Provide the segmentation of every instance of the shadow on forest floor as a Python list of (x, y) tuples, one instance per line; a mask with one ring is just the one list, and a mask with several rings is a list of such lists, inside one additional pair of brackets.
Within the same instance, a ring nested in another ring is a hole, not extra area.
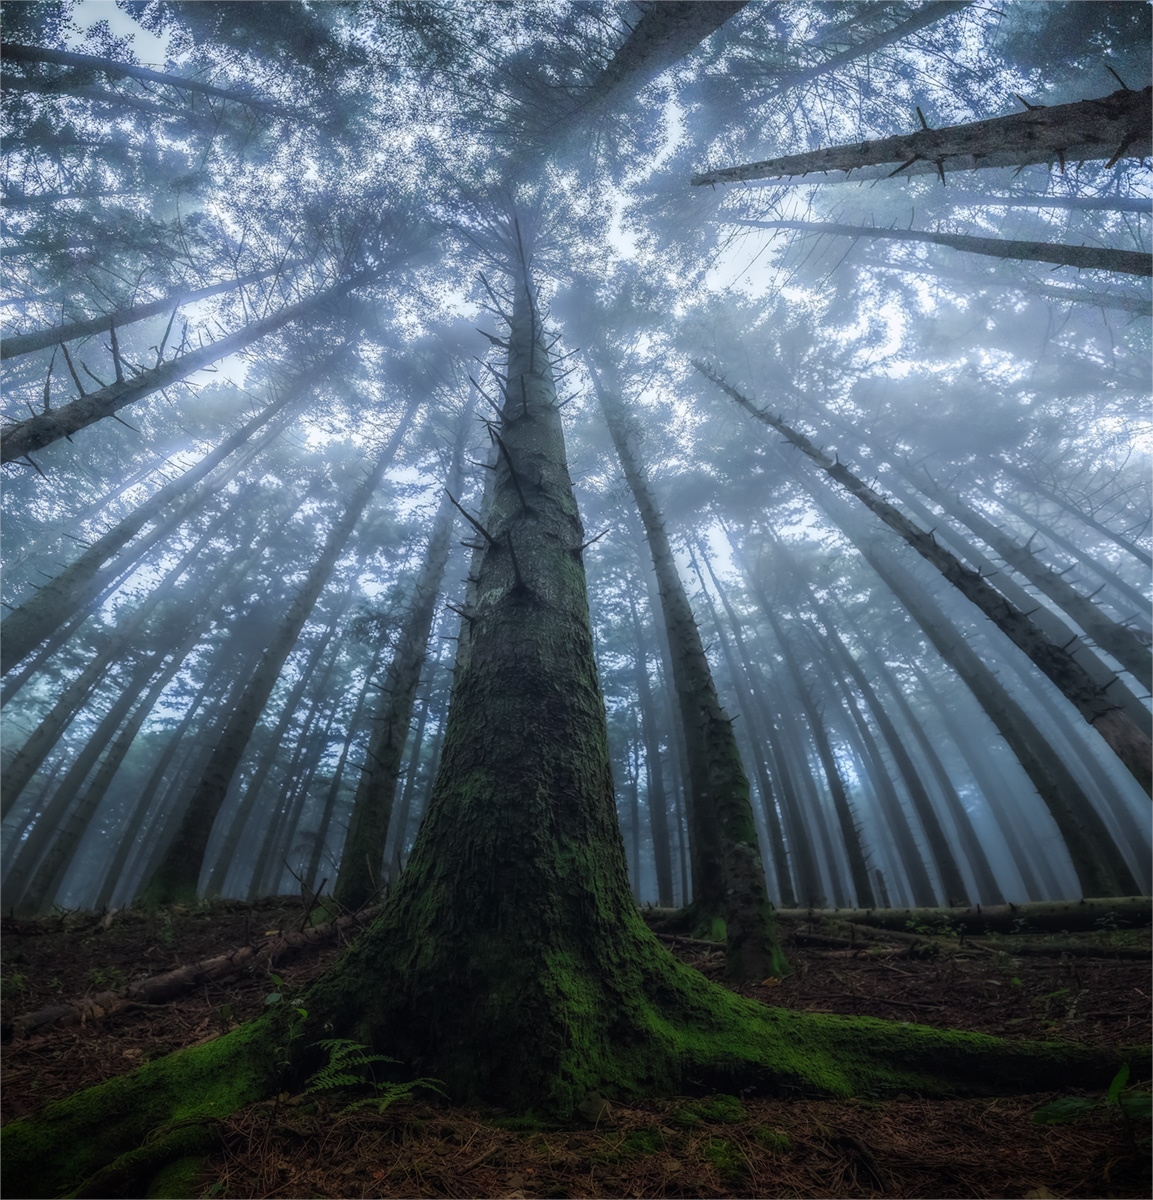
[[(1032, 1119), (1053, 1093), (997, 1099), (930, 1100), (904, 1095), (889, 1100), (690, 1096), (605, 1106), (578, 1127), (556, 1128), (493, 1110), (464, 1109), (423, 1098), (350, 1108), (360, 1095), (327, 1091), (251, 1106), (223, 1123), (222, 1149), (205, 1164), (195, 1195), (227, 1197), (1149, 1197), (1149, 1130), (1102, 1099), (1068, 1124), (1039, 1124)], [(741, 988), (742, 994), (791, 1009), (874, 1016), (1015, 1037), (1079, 1041), (1109, 1051), (1149, 1039), (1150, 971), (1148, 929), (1061, 937), (1051, 955), (1034, 935), (1028, 955), (1019, 939), (985, 937), (978, 946), (946, 937), (875, 934), (876, 941), (841, 944), (843, 929), (788, 924), (783, 928), (792, 974)], [(71, 914), (36, 920), (5, 920), (3, 1020), (89, 993), (118, 990), (135, 980), (301, 928), (307, 915), (299, 903), (282, 898), (253, 905), (224, 903), (145, 914)], [(209, 1039), (262, 1010), (271, 992), (298, 993), (339, 951), (331, 942), (265, 968), (203, 984), (171, 1004), (143, 1005), (91, 1024), (44, 1028), (3, 1048), (4, 1120), (30, 1114), (43, 1104), (180, 1047)], [(671, 946), (681, 958), (719, 982), (724, 958), (719, 950), (683, 938)]]

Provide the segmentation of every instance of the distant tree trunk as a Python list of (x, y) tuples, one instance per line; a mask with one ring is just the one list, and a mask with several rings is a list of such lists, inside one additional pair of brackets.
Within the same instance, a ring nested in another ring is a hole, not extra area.
[(889, 240), (940, 245), (967, 252), (1004, 259), (1017, 259), (1142, 276), (1153, 276), (1153, 262), (1145, 252), (1098, 247), (902, 229), (855, 226), (829, 222), (729, 218), (727, 223), (765, 229), (793, 230), (806, 234)]
[[(72, 806), (50, 847), (39, 863), (21, 901), (21, 908), (28, 912), (43, 912), (55, 897), (63, 884), (84, 836), (140, 729), (162, 693), (183, 665), (185, 659), (199, 639), (209, 618), (205, 616), (194, 623), (180, 645), (168, 657), (167, 661), (121, 728), (107, 731), (115, 738), (78, 802)], [(157, 654), (152, 662), (161, 663), (163, 654)]]
[(950, 205), (967, 205), (977, 207), (1012, 207), (1053, 208), (1077, 211), (1096, 211), (1138, 213), (1153, 213), (1153, 199), (1141, 196), (1129, 197), (1115, 195), (1091, 196), (1069, 194), (1047, 195), (1023, 193), (998, 195), (959, 191), (952, 187), (946, 194)]
[(866, 769), (886, 827), (893, 844), (889, 859), (907, 882), (907, 888), (917, 906), (932, 906), (938, 903), (937, 894), (929, 877), (924, 856), (913, 835), (913, 831), (876, 737), (858, 706), (864, 698), (852, 688), (848, 679), (837, 675), (833, 680), (843, 696), (843, 712), (849, 717), (848, 732), (856, 740), (859, 760)]
[(659, 583), (666, 627), (672, 650), (674, 679), (689, 756), (691, 808), (697, 854), (694, 864), (694, 918), (705, 923), (724, 918), (729, 972), (733, 977), (758, 978), (778, 974), (783, 965), (776, 943), (747, 780), (730, 720), (721, 707), (694, 617), (678, 573), (661, 515), (628, 441), (625, 415), (621, 402), (604, 389), (590, 363), (590, 370), (622, 467), (644, 525)]
[(405, 745), (408, 740), (415, 698), (426, 656), (440, 590), (450, 553), (455, 513), (453, 495), (459, 493), (466, 432), (475, 406), (475, 398), (462, 413), (444, 494), (439, 505), (428, 542), (423, 566), (414, 584), (408, 608), (383, 685), (378, 706), (372, 718), (372, 731), (353, 803), (348, 833), (333, 894), (337, 902), (347, 910), (359, 910), (381, 887), (385, 847)]
[(198, 559), (204, 547), (224, 522), (226, 515), (220, 515), (198, 540), (166, 574), (158, 585), (107, 640), (102, 648), (64, 690), (53, 707), (6, 766), (0, 779), (3, 812), (6, 816), (28, 782), (59, 740), (82, 706), (86, 703), (112, 663), (117, 662), (161, 603), (170, 598), (172, 586)]
[(842, 526), (945, 660), (964, 681), (1022, 765), (1060, 831), (1073, 862), (1084, 896), (1132, 895), (1137, 893), (1136, 883), (1121, 860), (1104, 823), (1059, 754), (1055, 753), (1024, 709), (1017, 703), (921, 586), (885, 554), (848, 524)]
[(1049, 500), (1071, 516), (1134, 557), (1147, 568), (1153, 569), (1153, 556), (1143, 548), (1096, 519), (1094, 515), (1086, 512), (1058, 489), (1047, 486), (1022, 469), (1020, 465), (1003, 459), (998, 462), (999, 468), (1014, 476), (1031, 491)]
[(189, 350), (165, 362), (81, 396), (61, 407), (40, 412), (0, 432), (0, 463), (22, 458), (64, 437), (68, 437), (165, 387), (186, 379), (197, 371), (250, 346), (268, 334), (308, 315), (382, 272), (377, 270), (372, 275), (361, 273), (301, 302), (287, 306), (268, 316), (251, 322), (243, 328), (206, 345)]
[[(726, 614), (735, 649), (731, 648), (695, 558), (691, 559), (700, 579), (703, 598), (722, 646), (734, 684), (739, 687), (742, 680), (752, 702), (744, 714), (753, 744), (752, 760), (761, 795), (765, 821), (782, 906), (793, 907), (797, 904), (781, 820), (777, 805), (777, 795), (760, 749), (762, 743), (768, 739), (762, 731), (762, 722), (771, 724), (770, 704), (757, 674), (752, 668), (740, 621), (725, 590), (721, 585), (702, 542), (697, 541), (696, 554), (705, 564)], [(789, 789), (793, 787), (787, 763), (779, 764), (774, 749), (770, 746), (778, 779)], [(815, 894), (812, 888), (813, 869), (810, 873), (810, 894)], [(787, 806), (782, 798), (782, 810)]]
[(126, 325), (164, 313), (183, 305), (216, 296), (280, 274), (288, 264), (282, 264), (269, 269), (251, 272), (243, 276), (197, 289), (175, 291), (159, 299), (91, 318), (21, 334), (6, 335), (0, 348), (0, 358), (8, 359), (77, 339), (122, 328)]
[(1062, 302), (1081, 303), (1147, 316), (1153, 315), (1153, 302), (1148, 297), (1125, 292), (1109, 292), (1091, 291), (1081, 288), (1049, 286), (1023, 274), (1013, 278), (1002, 278), (998, 268), (991, 274), (968, 272), (944, 267), (937, 262), (877, 260), (871, 257), (860, 255), (854, 257), (857, 266), (883, 270), (896, 273), (921, 275), (950, 284), (956, 282), (978, 290), (997, 289), (1014, 290), (1028, 295), (1055, 299)]
[(1060, 891), (1055, 885), (1055, 873), (1049, 868), (1047, 883), (1043, 886), (1039, 878), (1038, 865), (1044, 862), (1044, 856), (1032, 856), (1024, 846), (1017, 829), (1015, 807), (1007, 783), (992, 761), (983, 744), (977, 743), (973, 726), (964, 722), (957, 713), (955, 704), (943, 697), (936, 683), (920, 663), (914, 663), (913, 668), (919, 679), (922, 687), (960, 752), (979, 788), (1005, 842), (1014, 865), (1020, 875), (1027, 900), (1040, 900), (1056, 898)]
[(226, 831), (204, 888), (204, 895), (210, 898), (220, 896), (246, 825), (254, 810), (268, 774), (277, 761), (286, 742), (289, 727), (296, 716), (300, 701), (308, 687), (315, 683), (315, 672), (336, 633), (352, 599), (352, 590), (350, 586), (332, 609), (327, 626), (312, 646), (282, 706), (280, 714), (268, 740), (267, 752), (246, 783), (243, 796), (232, 812)]
[(932, 564), (1006, 634), (1061, 691), (1106, 742), (1147, 792), (1153, 782), (1153, 743), (1143, 729), (1137, 726), (1063, 649), (1050, 641), (1032, 620), (981, 577), (936, 543), (931, 533), (922, 530), (840, 463), (832, 461), (806, 438), (769, 413), (755, 408), (749, 400), (699, 362), (697, 368), (756, 418), (777, 430), (809, 457), (832, 479), (839, 483)]
[(966, 540), (940, 524), (938, 517), (921, 499), (920, 493), (893, 488), (896, 497), (912, 514), (934, 530), (935, 539), (986, 578), (996, 578), (999, 592), (1017, 609), (1028, 613), (1050, 642), (1062, 647), (1089, 676), (1134, 723), (1149, 732), (1150, 714), (1146, 706), (1103, 659), (1059, 613), (1045, 605), (1038, 605), (1034, 596), (1008, 572), (1000, 570), (970, 539)]
[(911, 477), (916, 485), (948, 513), (982, 539), (1003, 559), (1056, 604), (1083, 629), (1088, 636), (1115, 658), (1145, 686), (1153, 680), (1153, 654), (1132, 632), (1110, 618), (1090, 599), (1082, 595), (1058, 572), (1040, 562), (1027, 546), (1023, 546), (1001, 528), (921, 470)]
[(25, 840), (19, 857), (3, 882), (3, 908), (23, 907), (23, 898), (33, 874), (53, 840), (60, 837), (65, 819), (72, 808), (83, 784), (155, 672), (164, 655), (159, 652), (143, 659), (134, 666), (111, 705), (74, 759), (56, 791), (40, 814)]
[(364, 724), (364, 712), (384, 649), (383, 644), (378, 644), (366, 671), (363, 685), (359, 690), (354, 710), (346, 725), (341, 752), (323, 802), (321, 822), (306, 871), (303, 877), (309, 888), (315, 891), (321, 890), (323, 884), (333, 883), (336, 872), (335, 867), (322, 881), (320, 877), (321, 865), (328, 839), (349, 755), (356, 737)]
[(217, 87), (192, 78), (160, 72), (98, 56), (6, 42), (0, 46), (0, 56), (10, 62), (60, 65), (78, 68), (82, 71), (96, 71), (111, 77), (129, 78), (147, 84), (158, 84), (235, 103), (271, 116), (277, 116), (293, 120), (310, 120), (309, 115), (302, 110), (293, 110), (245, 92)]
[(659, 906), (672, 907), (672, 842), (668, 824), (667, 791), (660, 751), (660, 741), (649, 677), (648, 652), (633, 594), (629, 587), (628, 600), (636, 657), (635, 669), (641, 730), (643, 736), (648, 787), (647, 796), (654, 855), (654, 862)]
[[(1148, 618), (1149, 598), (1105, 563), (1100, 556), (1087, 553), (1085, 549), (1054, 528), (1051, 522), (1045, 521), (1025, 508), (1021, 503), (998, 493), (995, 497), (997, 503), (1029, 525), (1046, 540), (1053, 543), (1072, 556), (1081, 566), (1097, 575), (1112, 591), (1118, 599), (1117, 607), (1127, 604), (1133, 605), (1135, 613), (1140, 613), (1144, 618)], [(1132, 632), (1126, 628), (1126, 632), (1132, 636)]]
[[(850, 805), (826, 728), (826, 719), (818, 708), (796, 650), (780, 620), (765, 607), (769, 602), (758, 589), (755, 593), (772, 628), (807, 724), (810, 736), (826, 777), (837, 818), (855, 889), (859, 895), (872, 896), (864, 853), (857, 827), (857, 818)], [(828, 668), (833, 669), (835, 664), (829, 663)]]
[(297, 594), (230, 719), (191, 800), (183, 821), (163, 860), (137, 898), (140, 903), (152, 905), (193, 901), (210, 832), (249, 740), (291, 650), (354, 527), (390, 463), (421, 401), (411, 401), (395, 432), (364, 481), (355, 489), (344, 512), (332, 527), (320, 556)]
[[(836, 170), (847, 172), (892, 163), (901, 164), (894, 172), (952, 171), (982, 167), (1024, 166), (1028, 164), (1107, 159), (1110, 166), (1124, 157), (1142, 158), (1151, 155), (1151, 88), (1140, 91), (1124, 89), (1100, 99), (1055, 106), (1032, 106), (1025, 112), (936, 130), (922, 129), (914, 133), (802, 153), (694, 175), (690, 182), (695, 186)], [(859, 177), (883, 177), (884, 171)]]
[[(289, 418), (286, 409), (300, 399), (307, 386), (303, 379), (222, 442), (215, 450), (171, 483), (165, 485), (84, 550), (64, 571), (21, 605), (0, 624), (0, 672), (8, 672), (71, 615), (90, 602), (106, 583), (100, 572), (101, 567), (152, 521), (160, 524), (132, 552), (141, 553), (184, 521), (217, 487), (223, 487), (241, 466), (240, 458), (218, 480), (195, 493), (189, 491), (274, 417), (282, 416), (261, 441), (261, 447), (280, 433)], [(176, 501), (178, 505), (165, 516), (164, 509)]]
[(218, 665), (218, 655), (210, 665), (205, 681), (183, 715), (179, 723), (169, 736), (161, 753), (127, 816), (122, 820), (113, 840), (115, 850), (103, 876), (93, 907), (97, 911), (102, 911), (109, 906), (123, 875), (131, 853), (142, 833), (146, 817), (156, 794), (173, 761), (185, 735), (216, 677), (214, 667)]

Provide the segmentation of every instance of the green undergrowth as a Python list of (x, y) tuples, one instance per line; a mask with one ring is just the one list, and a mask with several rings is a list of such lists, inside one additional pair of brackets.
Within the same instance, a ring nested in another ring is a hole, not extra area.
[(155, 1173), (175, 1160), (202, 1152), (212, 1123), (271, 1093), (281, 1054), (272, 1020), (264, 1018), (214, 1040), (179, 1051), (52, 1104), (34, 1117), (13, 1121), (2, 1129), (3, 1195), (14, 1197), (49, 1197), (63, 1194), (108, 1196), (140, 1194)]

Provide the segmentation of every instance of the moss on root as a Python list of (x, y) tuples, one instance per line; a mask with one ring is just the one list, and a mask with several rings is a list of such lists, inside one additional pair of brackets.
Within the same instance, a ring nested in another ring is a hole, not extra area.
[(275, 1025), (267, 1017), (207, 1043), (182, 1050), (46, 1107), (38, 1116), (11, 1122), (1, 1130), (3, 1191), (8, 1197), (49, 1197), (69, 1193), (105, 1197), (142, 1194), (154, 1173), (178, 1158), (202, 1152), (209, 1123), (269, 1094), (275, 1084), (280, 1053)]

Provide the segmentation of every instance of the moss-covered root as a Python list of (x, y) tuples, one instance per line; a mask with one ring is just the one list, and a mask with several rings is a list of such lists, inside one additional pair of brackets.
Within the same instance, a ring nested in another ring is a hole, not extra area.
[(36, 1116), (10, 1123), (1, 1131), (3, 1195), (14, 1197), (53, 1197), (68, 1193), (104, 1197), (143, 1195), (151, 1177), (174, 1159), (200, 1152), (209, 1123), (273, 1092), (280, 1058), (274, 1022), (265, 1018), (205, 1044), (182, 1050), (46, 1107)]

